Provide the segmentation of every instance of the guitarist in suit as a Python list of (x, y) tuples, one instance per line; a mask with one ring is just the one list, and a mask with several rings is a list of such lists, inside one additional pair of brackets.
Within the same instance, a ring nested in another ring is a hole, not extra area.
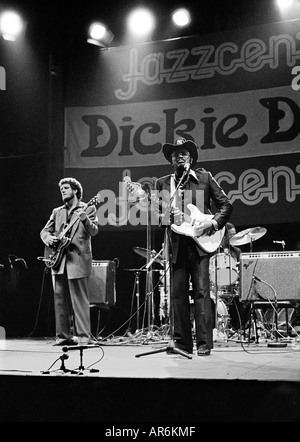
[[(67, 234), (69, 238), (68, 246), (64, 248), (61, 258), (56, 266), (51, 269), (54, 294), (54, 304), (56, 327), (56, 340), (54, 345), (74, 345), (79, 344), (84, 345), (91, 342), (90, 307), (88, 293), (88, 280), (92, 267), (92, 256), (91, 237), (98, 233), (98, 222), (95, 205), (88, 206), (82, 202), (82, 196), (83, 190), (81, 184), (74, 178), (63, 178), (58, 183), (62, 199), (63, 205), (54, 209), (48, 221), (40, 233), (41, 238), (46, 247), (55, 250), (59, 245), (59, 234), (67, 224), (73, 224)], [(72, 336), (72, 316), (74, 320), (74, 336)]]
[[(181, 225), (182, 221), (182, 214), (186, 205), (186, 200), (196, 206), (204, 214), (211, 214), (211, 201), (215, 204), (217, 211), (214, 216), (195, 224), (194, 228), (195, 238), (200, 240), (203, 235), (211, 235), (224, 227), (230, 216), (233, 208), (227, 196), (211, 174), (203, 169), (195, 169), (198, 158), (198, 147), (192, 140), (178, 139), (175, 144), (166, 144), (162, 147), (165, 158), (173, 165), (174, 173), (160, 178), (156, 182), (155, 189), (161, 197), (161, 202), (159, 210), (159, 222), (161, 226), (167, 226), (171, 224)], [(190, 310), (189, 289), (191, 280), (193, 291), (197, 355), (202, 356), (210, 355), (213, 344), (213, 331), (214, 325), (210, 294), (209, 261), (212, 254), (202, 249), (198, 241), (189, 236), (180, 234), (168, 229), (170, 256), (172, 263), (172, 297), (174, 312), (174, 346), (188, 353), (193, 353), (193, 341), (190, 317)], [(169, 211), (162, 210), (165, 202), (171, 206)], [(172, 200), (170, 205), (170, 195)]]

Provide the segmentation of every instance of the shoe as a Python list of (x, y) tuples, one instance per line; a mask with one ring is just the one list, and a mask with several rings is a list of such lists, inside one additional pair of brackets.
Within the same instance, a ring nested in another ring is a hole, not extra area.
[(68, 345), (68, 341), (69, 343), (68, 339), (62, 338), (57, 338), (53, 344), (53, 346), (61, 346)]
[(206, 356), (210, 355), (211, 351), (208, 347), (199, 347), (197, 350), (197, 355), (200, 356)]
[(73, 337), (67, 340), (67, 345), (69, 346), (73, 346), (78, 345), (79, 339), (78, 341), (78, 337), (74, 336)]
[(78, 338), (75, 336), (67, 339), (65, 338), (57, 338), (54, 343), (53, 346), (68, 346), (77, 345), (78, 343)]
[(78, 338), (78, 345), (94, 345), (99, 344), (97, 340), (92, 338)]

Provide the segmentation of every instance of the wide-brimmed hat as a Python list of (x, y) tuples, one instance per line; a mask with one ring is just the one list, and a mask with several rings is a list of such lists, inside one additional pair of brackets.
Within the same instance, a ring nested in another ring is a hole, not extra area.
[(172, 162), (172, 157), (171, 157), (173, 153), (179, 150), (184, 149), (188, 150), (192, 159), (191, 166), (191, 167), (195, 165), (198, 159), (198, 147), (193, 141), (184, 139), (185, 138), (180, 138), (175, 141), (175, 144), (171, 144), (167, 143), (163, 145), (163, 149), (162, 150), (165, 157), (171, 164)]

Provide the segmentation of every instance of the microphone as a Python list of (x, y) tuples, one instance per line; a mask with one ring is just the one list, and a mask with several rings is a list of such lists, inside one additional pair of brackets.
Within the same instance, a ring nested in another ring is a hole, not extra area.
[(62, 355), (58, 358), (63, 361), (64, 360), (65, 360), (69, 358), (69, 355), (65, 354)]
[(74, 350), (83, 350), (93, 348), (99, 348), (100, 346), (99, 344), (93, 345), (89, 344), (91, 345), (86, 345), (68, 346), (64, 346), (62, 349), (63, 352), (66, 352)]
[(190, 167), (190, 163), (185, 163), (184, 166), (184, 171), (183, 175), (187, 175), (188, 171), (189, 173)]
[(179, 181), (177, 185), (177, 189), (183, 190), (182, 189), (183, 183), (185, 179), (189, 172), (190, 168), (190, 163), (185, 163), (183, 167), (184, 167), (184, 170)]

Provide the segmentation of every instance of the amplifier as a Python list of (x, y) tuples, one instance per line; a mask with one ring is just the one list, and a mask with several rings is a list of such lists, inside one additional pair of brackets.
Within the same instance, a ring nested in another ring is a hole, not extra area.
[(290, 301), (300, 301), (300, 252), (296, 251), (288, 252), (274, 252), (242, 253), (240, 256), (240, 286), (239, 288), (241, 301), (261, 301), (265, 300)]
[(115, 261), (100, 260), (98, 261), (92, 261), (92, 269), (88, 284), (89, 292), (89, 298), (90, 304), (96, 304), (100, 307), (104, 308), (108, 308), (115, 305), (116, 301), (116, 265)]

